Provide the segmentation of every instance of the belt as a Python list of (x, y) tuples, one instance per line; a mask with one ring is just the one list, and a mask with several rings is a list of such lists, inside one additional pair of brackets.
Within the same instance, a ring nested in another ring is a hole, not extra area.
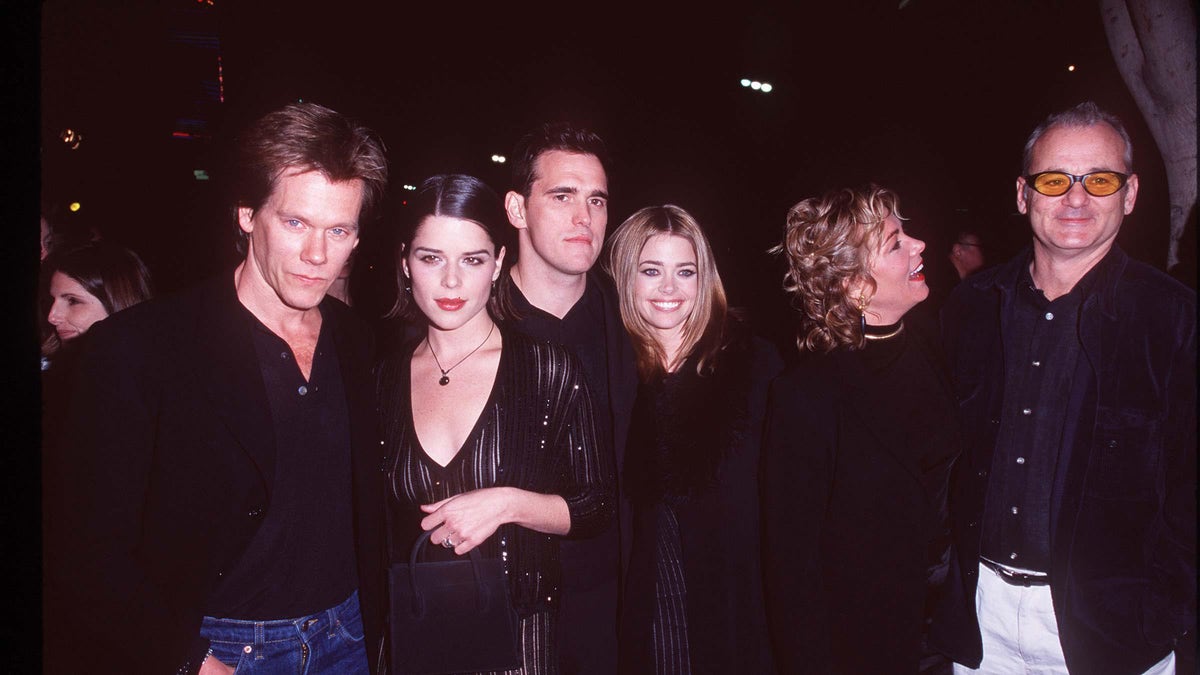
[(1019, 572), (1015, 571), (984, 558), (980, 558), (980, 563), (991, 569), (997, 573), (1003, 581), (1011, 585), (1027, 587), (1036, 586), (1046, 586), (1050, 584), (1050, 579), (1048, 574), (1034, 574)]

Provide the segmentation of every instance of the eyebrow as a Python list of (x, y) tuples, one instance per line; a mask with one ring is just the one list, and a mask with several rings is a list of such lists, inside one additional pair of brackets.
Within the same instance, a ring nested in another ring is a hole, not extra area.
[[(579, 188), (572, 186), (557, 186), (546, 189), (545, 193), (550, 195), (557, 194), (579, 194), (580, 192)], [(599, 197), (607, 200), (609, 197), (608, 193), (604, 190), (597, 189), (590, 192), (588, 196), (591, 197)]]
[(896, 229), (891, 231), (884, 239), (882, 242), (882, 245), (886, 245), (890, 240), (899, 236), (900, 229)]
[[(413, 253), (422, 252), (434, 253), (441, 255), (445, 255), (445, 252), (442, 250), (424, 246), (418, 246), (413, 249)], [(470, 256), (491, 255), (491, 251), (485, 249), (481, 249), (476, 251), (470, 251), (460, 254), (463, 256)]]
[[(667, 265), (661, 261), (655, 260), (644, 260), (639, 262), (640, 265), (644, 265), (649, 264), (661, 266), (665, 267)], [(688, 266), (697, 266), (697, 263), (691, 262), (684, 262), (677, 265), (677, 267)]]

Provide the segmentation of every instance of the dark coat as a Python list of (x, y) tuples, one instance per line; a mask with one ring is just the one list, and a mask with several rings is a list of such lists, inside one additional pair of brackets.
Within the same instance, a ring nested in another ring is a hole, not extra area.
[[(921, 653), (921, 633), (926, 611), (933, 541), (949, 546), (941, 527), (940, 500), (925, 487), (917, 459), (904, 452), (904, 430), (879, 412), (894, 405), (902, 392), (882, 391), (862, 360), (862, 353), (841, 348), (827, 354), (809, 354), (775, 381), (771, 389), (763, 464), (764, 575), (770, 632), (780, 673), (916, 673)], [(954, 422), (948, 381), (940, 374), (947, 426)], [(930, 356), (933, 352), (914, 330), (905, 337)]]
[[(1082, 301), (1079, 324), (1082, 357), (1074, 374), (1062, 444), (1053, 481), (1050, 516), (1051, 592), (1066, 664), (1072, 672), (1095, 674), (1140, 673), (1164, 657), (1195, 620), (1196, 586), (1196, 294), (1159, 271), (1131, 259), (1116, 247), (1100, 263), (1093, 292)], [(951, 502), (958, 557), (952, 566), (946, 604), (934, 627), (935, 643), (962, 664), (977, 666), (983, 656), (975, 609), (981, 519), (999, 424), (1005, 373), (1002, 344), (1004, 307), (1012, 301), (1020, 267), (1029, 263), (1029, 250), (1008, 263), (972, 277), (957, 288), (942, 314), (947, 353), (958, 396), (967, 449), (955, 472)]]
[(715, 372), (702, 378), (695, 371), (696, 362), (689, 359), (665, 385), (643, 385), (630, 434), (624, 485), (634, 513), (634, 552), (625, 582), (621, 641), (622, 673), (653, 673), (651, 626), (655, 605), (657, 529), (654, 524), (659, 504), (669, 504), (677, 520), (686, 599), (686, 621), (692, 673), (770, 673), (772, 669), (762, 589), (758, 531), (759, 515), (758, 471), (768, 383), (783, 369), (780, 357), (770, 344), (747, 335), (721, 353)]
[[(67, 574), (48, 580), (70, 600), (77, 624), (78, 646), (96, 673), (110, 667), (121, 672), (171, 673), (190, 660), (193, 673), (208, 644), (198, 636), (205, 602), (218, 579), (234, 564), (250, 542), (270, 505), (276, 452), (268, 402), (246, 316), (236, 296), (232, 275), (228, 273), (174, 298), (143, 303), (94, 325), (75, 390), (64, 449), (70, 468), (62, 478), (68, 499), (65, 529), (76, 533), (72, 541), (47, 542), (47, 556), (62, 556)], [(376, 652), (382, 628), (383, 569), (377, 562), (382, 559), (382, 479), (368, 333), (345, 305), (327, 298), (322, 305), (323, 320), (332, 328), (347, 399), (350, 426), (355, 527), (365, 545), (358, 553), (360, 594), (369, 655)]]

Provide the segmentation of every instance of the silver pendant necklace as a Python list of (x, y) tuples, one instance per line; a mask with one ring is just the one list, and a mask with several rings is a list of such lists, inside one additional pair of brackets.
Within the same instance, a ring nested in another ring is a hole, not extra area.
[(487, 342), (495, 328), (496, 324), (493, 322), (491, 327), (487, 335), (483, 341), (450, 368), (442, 368), (441, 364), (427, 336), (426, 343), (442, 375), (438, 382), (442, 386), (448, 385), (450, 381), (449, 373), (460, 365), (482, 347)]

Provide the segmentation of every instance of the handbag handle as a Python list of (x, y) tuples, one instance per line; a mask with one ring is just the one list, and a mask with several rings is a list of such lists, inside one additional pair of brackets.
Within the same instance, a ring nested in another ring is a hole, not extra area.
[[(420, 615), (424, 613), (425, 605), (424, 598), (417, 581), (416, 572), (418, 555), (422, 547), (429, 543), (432, 533), (432, 529), (422, 533), (413, 546), (410, 556), (409, 572), (411, 587), (413, 591), (413, 614)], [(487, 611), (491, 600), (481, 576), (480, 565), (482, 559), (477, 547), (473, 547), (467, 554), (469, 558), (476, 590), (476, 607), (478, 611), (483, 612)]]

